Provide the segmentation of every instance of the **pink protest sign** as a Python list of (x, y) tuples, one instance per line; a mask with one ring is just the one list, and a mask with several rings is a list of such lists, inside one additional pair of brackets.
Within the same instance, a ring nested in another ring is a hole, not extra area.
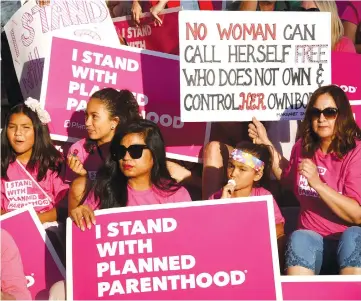
[[(67, 228), (67, 300), (275, 300), (281, 298), (277, 247), (272, 200), (270, 196), (246, 198), (241, 203), (236, 200), (209, 201), (121, 208), (96, 211), (96, 225), (83, 232), (68, 218)], [(250, 231), (249, 226), (254, 224), (255, 217), (258, 223)]]
[(341, 87), (346, 93), (350, 101), (351, 107), (353, 111), (356, 122), (361, 128), (361, 55), (359, 54), (340, 52), (332, 52), (332, 83), (333, 83)]
[(176, 159), (197, 162), (201, 154), (204, 144), (208, 142), (209, 132), (207, 123), (196, 123), (184, 124), (180, 119), (179, 64), (178, 57), (129, 47), (124, 47), (117, 49), (80, 42), (57, 38), (53, 38), (50, 56), (45, 62), (43, 83), (41, 101), (46, 110), (50, 113), (52, 120), (49, 125), (53, 139), (74, 141), (87, 136), (84, 123), (84, 110), (90, 97), (95, 91), (107, 87), (112, 87), (118, 89), (128, 89), (133, 92), (137, 99), (143, 116), (158, 124), (165, 139), (167, 156)]
[(355, 117), (356, 122), (361, 129), (361, 100), (359, 101), (350, 101), (352, 110), (354, 114), (354, 119)]
[(282, 282), (283, 300), (357, 300), (361, 300), (361, 282), (359, 276), (346, 276), (341, 276), (303, 276), (298, 277), (296, 276), (282, 277)]
[(37, 216), (36, 213), (32, 207), (27, 207), (5, 214), (0, 217), (1, 227), (7, 231), (11, 235), (18, 247), (20, 252), (25, 274), (27, 279), (28, 287), (34, 300), (48, 300), (49, 296), (49, 290), (54, 283), (65, 279), (65, 270)]
[(345, 91), (348, 96), (349, 100), (361, 100), (361, 55), (352, 53), (340, 52), (332, 52), (332, 83), (337, 85), (341, 87)]
[(179, 55), (178, 22), (178, 13), (182, 8), (171, 8), (163, 11), (159, 15), (162, 21), (162, 26), (155, 26), (154, 21), (150, 13), (144, 13), (140, 19), (141, 26), (135, 27), (131, 20), (130, 16), (115, 18), (113, 19), (114, 25), (119, 37), (125, 38), (128, 46), (157, 51), (172, 54)]

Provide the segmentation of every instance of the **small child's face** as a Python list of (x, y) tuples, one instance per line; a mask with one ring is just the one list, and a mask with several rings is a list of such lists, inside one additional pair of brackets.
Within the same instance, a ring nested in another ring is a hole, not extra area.
[(254, 181), (259, 181), (260, 177), (259, 173), (257, 172), (251, 167), (243, 163), (238, 162), (230, 158), (227, 169), (227, 173), (228, 179), (232, 179), (236, 182), (236, 186), (235, 190), (238, 190), (253, 186)]
[(26, 153), (30, 153), (31, 154), (35, 139), (34, 129), (32, 121), (29, 117), (22, 113), (15, 113), (10, 116), (9, 123), (7, 129), (7, 137), (11, 146), (15, 152), (19, 155)]

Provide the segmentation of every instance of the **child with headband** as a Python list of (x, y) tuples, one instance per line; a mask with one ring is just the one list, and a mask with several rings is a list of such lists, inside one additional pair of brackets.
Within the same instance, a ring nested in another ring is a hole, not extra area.
[[(271, 193), (266, 189), (269, 184), (270, 171), (272, 166), (271, 157), (267, 146), (253, 144), (249, 142), (242, 142), (232, 151), (229, 160), (227, 170), (228, 183), (222, 189), (211, 196), (210, 199), (216, 199), (233, 198), (255, 196), (271, 195)], [(277, 204), (274, 199), (274, 205), (276, 224), (284, 224), (284, 219)]]
[(1, 134), (1, 212), (3, 213), (21, 208), (27, 205), (32, 205), (37, 213), (42, 223), (55, 222), (58, 218), (57, 204), (66, 196), (68, 189), (68, 185), (64, 184), (61, 174), (65, 169), (65, 163), (61, 153), (57, 151), (51, 140), (47, 123), (51, 120), (48, 112), (43, 109), (37, 100), (29, 98), (24, 103), (16, 106), (11, 109), (6, 119), (4, 129)]
[[(269, 184), (270, 173), (272, 165), (271, 155), (267, 146), (263, 145), (257, 145), (250, 142), (242, 142), (232, 151), (229, 160), (227, 170), (228, 183), (222, 189), (211, 196), (210, 199), (220, 199), (270, 195), (272, 194), (266, 189)], [(275, 200), (273, 200), (276, 228), (280, 257), (281, 259), (283, 253), (282, 251), (284, 243), (284, 225), (285, 221)]]

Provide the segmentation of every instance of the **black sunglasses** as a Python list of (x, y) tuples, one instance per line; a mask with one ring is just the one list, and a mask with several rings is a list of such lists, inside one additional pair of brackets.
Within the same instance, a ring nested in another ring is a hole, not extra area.
[(127, 152), (128, 152), (131, 158), (134, 159), (138, 159), (142, 157), (143, 151), (144, 149), (148, 149), (147, 145), (135, 144), (134, 145), (130, 145), (128, 148), (123, 145), (119, 145), (117, 149), (115, 154), (113, 154), (113, 158), (118, 161), (124, 158)]
[(322, 113), (326, 119), (335, 119), (338, 113), (338, 109), (336, 108), (329, 107), (322, 110), (313, 107), (313, 108), (310, 109), (310, 113), (311, 117), (315, 118), (319, 118)]
[(306, 9), (302, 7), (298, 10), (306, 12), (320, 12), (320, 9), (318, 8), (312, 8)]

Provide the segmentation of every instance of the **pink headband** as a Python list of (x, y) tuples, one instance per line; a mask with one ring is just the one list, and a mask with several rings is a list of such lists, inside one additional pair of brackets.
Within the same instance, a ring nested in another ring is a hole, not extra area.
[(244, 164), (254, 169), (258, 172), (259, 171), (263, 171), (264, 167), (264, 162), (250, 154), (239, 149), (234, 149), (231, 154), (231, 158), (236, 161)]

